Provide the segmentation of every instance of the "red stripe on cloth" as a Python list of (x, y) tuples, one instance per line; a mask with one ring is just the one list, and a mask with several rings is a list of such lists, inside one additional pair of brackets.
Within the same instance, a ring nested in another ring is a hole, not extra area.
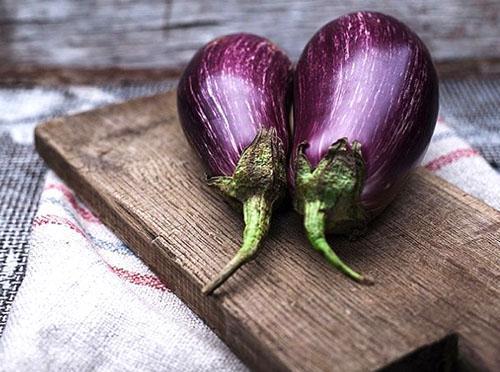
[[(118, 276), (134, 284), (146, 286), (163, 291), (168, 290), (168, 289), (156, 276), (152, 275), (142, 274), (135, 272), (129, 271), (125, 269), (113, 266), (107, 263), (101, 255), (101, 258), (106, 265)], [(75, 231), (88, 240), (88, 238), (83, 230), (79, 228), (76, 224), (69, 220), (55, 215), (44, 215), (42, 216), (37, 216), (33, 222), (33, 226), (38, 226), (50, 224), (67, 227)], [(100, 256), (97, 250), (96, 253)]]
[(37, 216), (33, 221), (33, 226), (39, 226), (48, 224), (66, 226), (80, 234), (84, 237), (87, 238), (86, 234), (81, 228), (71, 221), (65, 218), (55, 215), (43, 215), (41, 216)]
[(459, 159), (467, 157), (471, 157), (479, 155), (477, 151), (471, 148), (465, 149), (458, 149), (451, 152), (447, 154), (441, 156), (431, 161), (425, 165), (425, 168), (431, 171), (435, 171), (458, 160)]
[(89, 210), (81, 206), (76, 199), (72, 191), (65, 186), (61, 184), (48, 184), (45, 189), (47, 190), (51, 189), (55, 189), (61, 191), (71, 205), (77, 212), (81, 217), (90, 222), (99, 222), (99, 219)]
[(125, 269), (109, 265), (108, 265), (111, 271), (115, 273), (119, 277), (128, 281), (131, 283), (138, 285), (146, 286), (163, 291), (168, 289), (156, 276), (152, 275), (142, 274), (135, 272), (129, 271)]

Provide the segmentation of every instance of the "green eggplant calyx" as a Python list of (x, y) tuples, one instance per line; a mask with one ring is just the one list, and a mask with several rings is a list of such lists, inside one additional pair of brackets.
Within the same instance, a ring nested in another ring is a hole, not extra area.
[(285, 167), (286, 161), (284, 146), (275, 129), (262, 129), (257, 135), (252, 143), (246, 148), (241, 157), (232, 176), (225, 176), (213, 177), (208, 179), (208, 184), (219, 189), (224, 195), (237, 200), (243, 203), (254, 195), (264, 195), (273, 203), (284, 196), (286, 189), (286, 171)]
[(321, 201), (323, 210), (326, 215), (325, 232), (330, 233), (350, 234), (354, 231), (364, 230), (367, 219), (366, 214), (359, 201), (363, 185), (365, 167), (360, 143), (355, 141), (349, 146), (347, 139), (343, 138), (333, 144), (323, 158), (313, 170), (304, 153), (304, 145), (299, 146), (297, 157), (294, 202), (294, 209), (304, 216), (306, 204), (317, 200)]
[(217, 188), (226, 196), (243, 204), (243, 210), (245, 225), (242, 245), (235, 255), (215, 278), (208, 283), (201, 291), (206, 294), (210, 294), (223, 283), (241, 266), (253, 258), (257, 252), (262, 240), (268, 231), (273, 207), (275, 203), (283, 198), (286, 192), (286, 160), (284, 146), (275, 129), (263, 129), (259, 132), (254, 140), (243, 153), (232, 176), (221, 176), (208, 179), (208, 184)]
[(321, 252), (332, 265), (351, 278), (359, 282), (368, 283), (372, 281), (351, 269), (336, 255), (326, 240), (325, 234), (330, 232), (353, 235), (365, 230), (367, 219), (366, 214), (359, 201), (363, 185), (365, 165), (361, 151), (361, 144), (355, 140), (350, 146), (346, 138), (342, 138), (333, 144), (325, 156), (313, 170), (304, 153), (304, 145), (299, 146), (297, 157), (294, 203), (294, 207), (298, 213), (304, 215), (304, 225), (309, 241), (315, 249)]

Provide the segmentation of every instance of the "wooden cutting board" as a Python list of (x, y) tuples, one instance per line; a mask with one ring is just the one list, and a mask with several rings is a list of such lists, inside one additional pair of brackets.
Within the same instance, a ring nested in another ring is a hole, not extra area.
[(382, 216), (373, 222), (367, 235), (355, 242), (333, 236), (331, 243), (341, 257), (354, 268), (375, 277), (376, 284), (370, 287), (358, 285), (332, 268), (307, 244), (299, 217), (286, 208), (275, 215), (270, 233), (257, 258), (243, 268), (212, 296), (201, 295), (201, 287), (218, 272), (240, 245), (243, 219), (215, 191), (204, 184), (202, 169), (182, 134), (177, 119), (174, 93), (167, 93), (44, 123), (36, 128), (36, 147), (44, 159), (130, 248), (162, 278), (166, 285), (197, 313), (247, 365), (259, 370), (344, 371), (366, 371), (386, 367), (389, 371), (405, 368), (438, 370), (457, 365), (500, 370), (500, 213), (422, 169), (418, 170), (396, 200)]

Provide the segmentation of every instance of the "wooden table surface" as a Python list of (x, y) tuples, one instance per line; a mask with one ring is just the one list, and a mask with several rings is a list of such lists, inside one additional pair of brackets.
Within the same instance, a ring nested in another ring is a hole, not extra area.
[(59, 118), (39, 126), (36, 131), (37, 149), (49, 165), (99, 216), (189, 306), (250, 366), (260, 370), (328, 371), (335, 365), (340, 371), (366, 371), (394, 365), (439, 370), (456, 362), (456, 356), (477, 368), (500, 369), (500, 286), (500, 213), (426, 171), (418, 170), (387, 211), (372, 223), (367, 234), (355, 242), (340, 238), (331, 238), (338, 254), (356, 268), (377, 278), (373, 287), (360, 286), (332, 268), (307, 242), (298, 215), (290, 210), (275, 214), (270, 234), (256, 259), (241, 269), (212, 296), (201, 294), (201, 286), (215, 275), (239, 247), (242, 231), (242, 216), (230, 207), (217, 192), (206, 185), (200, 163), (186, 142), (177, 118), (175, 96), (173, 92), (108, 107), (70, 117)]

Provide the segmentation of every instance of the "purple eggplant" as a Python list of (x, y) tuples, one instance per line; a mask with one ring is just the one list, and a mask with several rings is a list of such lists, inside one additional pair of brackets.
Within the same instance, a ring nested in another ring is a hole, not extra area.
[(179, 117), (185, 135), (204, 165), (208, 176), (208, 183), (218, 189), (229, 198), (242, 203), (245, 225), (242, 245), (234, 257), (222, 270), (219, 275), (203, 288), (204, 293), (210, 293), (223, 283), (236, 270), (254, 256), (269, 226), (273, 205), (285, 195), (287, 186), (286, 171), (289, 146), (289, 126), (288, 119), (291, 105), (292, 65), (286, 54), (265, 38), (249, 34), (234, 34), (215, 39), (200, 49), (189, 63), (180, 80), (177, 93), (177, 104)]
[(346, 15), (327, 24), (318, 31), (307, 44), (297, 64), (294, 79), (294, 133), (290, 165), (289, 180), (294, 193), (294, 208), (304, 216), (304, 224), (308, 238), (313, 247), (323, 253), (329, 262), (353, 279), (362, 282), (368, 280), (341, 261), (326, 241), (324, 233), (358, 234), (364, 230), (368, 221), (377, 215), (392, 201), (413, 168), (417, 166), (428, 146), (436, 123), (438, 108), (438, 79), (429, 52), (418, 36), (402, 23), (387, 15), (370, 12), (359, 12)]

